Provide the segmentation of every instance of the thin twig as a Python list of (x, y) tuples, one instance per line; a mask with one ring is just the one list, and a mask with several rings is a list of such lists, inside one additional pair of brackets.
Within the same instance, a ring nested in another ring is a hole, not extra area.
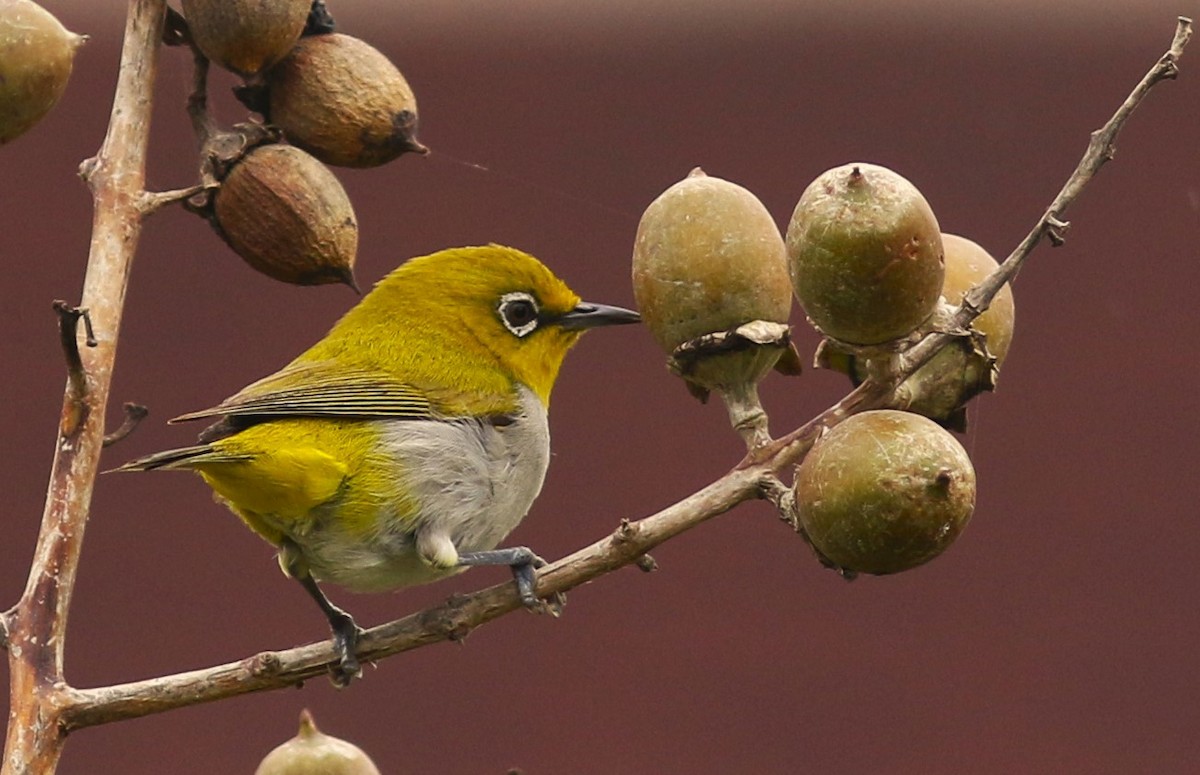
[(201, 183), (186, 188), (155, 192), (143, 192), (138, 199), (138, 208), (143, 215), (150, 215), (165, 206), (186, 200), (195, 195), (203, 192), (211, 186)]
[(140, 423), (149, 413), (148, 407), (132, 402), (127, 402), (122, 405), (125, 416), (121, 425), (115, 430), (105, 435), (102, 444), (106, 448), (124, 439), (135, 430)]
[[(1117, 137), (1129, 118), (1154, 86), (1162, 81), (1177, 78), (1179, 59), (1193, 32), (1192, 19), (1181, 16), (1169, 49), (1140, 81), (1110, 119), (1099, 129), (1092, 132), (1084, 155), (1054, 200), (1036, 225), (1021, 243), (992, 274), (967, 294), (955, 316), (955, 322), (963, 328), (988, 308), (992, 300), (1002, 287), (1014, 279), (1024, 262), (1043, 236), (1047, 236), (1055, 247), (1066, 241), (1064, 233), (1069, 226), (1061, 217), (1103, 165), (1114, 157)], [(910, 360), (926, 354), (920, 348), (923, 342), (904, 355)], [(923, 349), (934, 349), (932, 344)]]

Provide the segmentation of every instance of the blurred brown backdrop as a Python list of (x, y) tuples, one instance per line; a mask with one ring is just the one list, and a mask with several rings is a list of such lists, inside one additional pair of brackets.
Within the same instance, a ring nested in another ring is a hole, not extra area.
[[(323, 682), (80, 732), (70, 740), (60, 773), (250, 773), (266, 750), (293, 734), (298, 710), (308, 705), (324, 729), (362, 744), (386, 773), (693, 773), (1192, 772), (1200, 758), (1197, 660), (1200, 529), (1195, 447), (1200, 217), (1200, 51), (1189, 52), (1181, 80), (1160, 86), (1129, 124), (1116, 156), (1069, 214), (1074, 227), (1063, 249), (1040, 248), (1017, 283), (1018, 333), (997, 393), (978, 400), (965, 443), (979, 471), (980, 499), (972, 525), (948, 555), (910, 574), (847, 584), (821, 568), (766, 506), (751, 503), (656, 551), (660, 573), (619, 572), (574, 593), (562, 620), (515, 614), (474, 633), (464, 645), (440, 645), (386, 661), (342, 693)], [(333, 0), (340, 27), (389, 53), (417, 89), (428, 158), (404, 158), (378, 171), (339, 171), (361, 218), (360, 280), (370, 284), (405, 258), (451, 245), (501, 241), (537, 253), (588, 298), (629, 305), (628, 261), (638, 214), (651, 199), (695, 165), (749, 187), (784, 225), (802, 188), (823, 169), (855, 159), (887, 164), (916, 182), (947, 229), (971, 236), (1002, 257), (1017, 243), (1064, 181), (1088, 139), (1168, 43), (1176, 14), (1198, 12), (1195, 1), (1025, 2), (571, 2), (547, 0), (379, 3)], [(309, 600), (278, 572), (271, 553), (187, 475), (104, 477), (98, 482), (70, 628), (68, 678), (84, 687), (185, 670), (325, 637), (325, 624)], [(124, 3), (44, 2), (73, 29), (92, 35), (61, 105), (34, 133), (0, 150), (2, 520), (0, 607), (20, 596), (39, 519), (64, 375), (49, 300), (78, 298), (89, 236), (90, 197), (73, 172), (100, 145), (114, 81)], [(355, 300), (346, 288), (287, 288), (252, 273), (196, 218), (173, 208), (148, 223), (134, 272), (114, 389), (115, 424), (121, 399), (146, 402), (154, 413), (134, 436), (106, 453), (105, 465), (192, 439), (192, 429), (165, 426), (166, 417), (211, 404), (289, 360)], [(554, 460), (545, 491), (513, 540), (556, 558), (691, 492), (738, 461), (741, 447), (718, 406), (698, 406), (669, 375), (645, 331), (626, 329), (589, 335), (569, 361), (553, 403)], [(185, 53), (164, 51), (149, 182), (164, 189), (193, 181), (192, 142), (182, 108), (190, 72)], [(769, 379), (764, 392), (776, 432), (796, 426), (845, 392), (839, 376), (811, 371), (799, 380)], [(446, 583), (386, 596), (333, 595), (371, 625), (503, 578), (502, 571), (478, 570)], [(816, 343), (798, 310), (793, 318), (807, 354)], [(221, 78), (221, 118), (240, 120)]]

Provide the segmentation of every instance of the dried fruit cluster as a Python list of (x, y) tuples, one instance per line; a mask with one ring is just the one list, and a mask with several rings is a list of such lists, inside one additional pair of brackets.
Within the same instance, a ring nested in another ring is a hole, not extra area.
[[(787, 326), (793, 292), (811, 323), (824, 337), (816, 365), (845, 371), (856, 384), (895, 367), (895, 355), (942, 326), (968, 291), (998, 266), (975, 242), (942, 232), (930, 205), (911, 182), (885, 167), (858, 162), (835, 168), (817, 177), (800, 195), (784, 237), (762, 204), (747, 189), (696, 171), (652, 201), (641, 219), (633, 251), (633, 288), (647, 326), (669, 356), (668, 365), (700, 398), (715, 391), (725, 400), (732, 420), (752, 447), (766, 442), (766, 415), (757, 401), (757, 385), (774, 365), (794, 374)], [(1012, 338), (1014, 302), (1006, 286), (976, 323), (896, 388), (889, 409), (857, 414), (829, 430), (798, 467), (793, 493), (797, 524), (825, 563), (845, 573), (894, 573), (923, 564), (947, 549), (969, 520), (975, 501), (975, 473), (963, 448), (945, 428), (964, 429), (966, 402), (983, 390), (991, 390)]]
[[(409, 152), (428, 152), (416, 139), (417, 102), (405, 78), (386, 56), (360, 39), (335, 32), (322, 4), (304, 0), (182, 0), (189, 39), (205, 57), (246, 80), (237, 96), (281, 132), (286, 145), (274, 143), (242, 150), (232, 164), (219, 168), (220, 189), (197, 209), (210, 218), (218, 233), (250, 266), (277, 280), (304, 285), (340, 282), (357, 288), (353, 275), (358, 239), (358, 225), (350, 201), (336, 177), (324, 165), (374, 168)], [(277, 139), (260, 132), (250, 144)]]

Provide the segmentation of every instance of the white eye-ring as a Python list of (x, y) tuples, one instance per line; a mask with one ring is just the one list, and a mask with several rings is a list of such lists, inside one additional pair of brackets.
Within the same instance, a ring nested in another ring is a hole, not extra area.
[(539, 323), (538, 315), (539, 311), (538, 305), (534, 297), (526, 292), (517, 291), (504, 294), (500, 299), (497, 309), (500, 319), (507, 329), (517, 337), (524, 337), (536, 329)]

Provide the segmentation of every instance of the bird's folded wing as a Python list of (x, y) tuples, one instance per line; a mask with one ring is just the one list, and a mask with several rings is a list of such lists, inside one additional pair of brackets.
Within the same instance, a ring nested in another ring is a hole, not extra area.
[(344, 366), (328, 361), (294, 362), (282, 370), (248, 386), (215, 407), (182, 415), (170, 421), (174, 423), (214, 417), (280, 417), (284, 416), (373, 417), (424, 419), (442, 416), (439, 408), (423, 390), (396, 381), (394, 377), (375, 371), (347, 371)]

